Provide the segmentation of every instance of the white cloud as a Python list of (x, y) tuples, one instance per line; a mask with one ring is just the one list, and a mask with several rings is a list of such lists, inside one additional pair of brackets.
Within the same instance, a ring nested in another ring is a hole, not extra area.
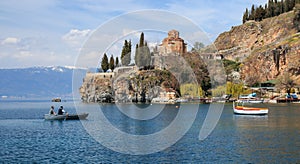
[(1, 42), (2, 45), (9, 44), (16, 44), (20, 42), (20, 39), (13, 37), (9, 37), (5, 39)]
[[(243, 11), (247, 8), (251, 8), (251, 4), (264, 4), (268, 0), (223, 0), (219, 1), (213, 0), (209, 1), (199, 0), (179, 0), (173, 1), (169, 0), (155, 1), (148, 0), (144, 1), (140, 1), (126, 0), (121, 3), (116, 0), (109, 1), (79, 0), (70, 1), (52, 0), (42, 0), (44, 1), (30, 0), (21, 1), (15, 0), (8, 1), (0, 1), (0, 5), (3, 9), (0, 18), (1, 24), (0, 39), (0, 63), (1, 67), (7, 66), (13, 67), (37, 65), (71, 65), (70, 63), (74, 62), (74, 56), (78, 54), (79, 50), (93, 31), (92, 29), (103, 26), (112, 20), (118, 18), (118, 15), (145, 9), (149, 9), (169, 11), (189, 19), (205, 31), (210, 39), (214, 40), (219, 33), (229, 30), (231, 26), (240, 24)], [(153, 32), (145, 33), (145, 39), (149, 45), (152, 43), (160, 43), (168, 30), (181, 26), (183, 28), (177, 29), (185, 40), (199, 40), (205, 36), (200, 34), (196, 35), (188, 35), (193, 34), (193, 30), (187, 30), (184, 26), (186, 23), (167, 17), (161, 17), (157, 15), (150, 14), (146, 15), (138, 15), (130, 14), (134, 17), (127, 17), (107, 28), (104, 33), (99, 34), (90, 41), (88, 45), (85, 45), (85, 49), (96, 52), (87, 59), (94, 58), (98, 60), (106, 50), (108, 55), (113, 54), (116, 58), (120, 53), (124, 39), (130, 38), (133, 44), (133, 49), (138, 40), (141, 31), (135, 32), (136, 26), (140, 25), (143, 29), (145, 24), (148, 29), (161, 30), (156, 28), (155, 24), (163, 23), (168, 25), (159, 32)], [(119, 30), (121, 27), (123, 31)]]
[(84, 42), (89, 36), (92, 32), (93, 31), (89, 29), (81, 30), (75, 29), (71, 29), (69, 32), (62, 37), (62, 40), (68, 44), (72, 47), (77, 49), (81, 48), (81, 47)]

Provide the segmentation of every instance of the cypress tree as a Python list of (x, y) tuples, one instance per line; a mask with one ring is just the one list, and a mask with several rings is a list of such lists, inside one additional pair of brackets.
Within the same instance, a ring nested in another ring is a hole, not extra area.
[(140, 41), (139, 44), (136, 44), (135, 57), (135, 62), (138, 67), (146, 66), (150, 66), (151, 59), (151, 55), (149, 47), (147, 46), (147, 42), (144, 41), (144, 33), (141, 33), (140, 37)]
[(260, 21), (264, 18), (265, 12), (265, 11), (261, 5), (256, 9), (255, 14), (255, 19), (256, 21)]
[(101, 66), (102, 70), (105, 72), (109, 69), (109, 65), (108, 60), (106, 53), (104, 53), (104, 55), (102, 59)]
[(144, 45), (144, 33), (142, 32), (140, 36), (139, 45), (139, 47), (143, 47)]
[(115, 64), (113, 55), (111, 55), (109, 65), (109, 69), (111, 69), (113, 71), (115, 67)]
[(281, 13), (280, 14), (281, 9), (281, 5), (280, 7), (281, 2), (277, 2), (277, 0), (275, 0), (275, 14), (274, 12), (275, 16), (276, 16), (280, 15)]
[(285, 0), (284, 3), (283, 7), (284, 5), (284, 12), (286, 12), (290, 11), (289, 7), (290, 3), (290, 0)]
[(145, 66), (150, 66), (151, 62), (151, 55), (150, 50), (147, 44), (147, 42), (145, 42), (145, 46), (143, 47), (144, 51), (144, 59), (145, 61), (144, 62)]
[(121, 61), (122, 65), (126, 66), (130, 64), (131, 56), (131, 41), (127, 42), (129, 41), (125, 40), (124, 43), (121, 54)]
[(249, 14), (248, 9), (247, 7), (245, 13), (244, 11), (243, 19), (243, 23), (244, 23), (249, 20)]
[(119, 65), (119, 59), (120, 58), (116, 57), (115, 67), (118, 67)]
[(290, 3), (289, 8), (290, 10), (288, 11), (292, 11), (296, 4), (296, 1), (295, 0), (291, 0)]
[(138, 65), (139, 63), (140, 58), (138, 50), (139, 50), (138, 44), (136, 44), (135, 51), (135, 64)]
[(249, 15), (249, 20), (255, 20), (255, 7), (256, 6), (252, 5), (250, 14)]

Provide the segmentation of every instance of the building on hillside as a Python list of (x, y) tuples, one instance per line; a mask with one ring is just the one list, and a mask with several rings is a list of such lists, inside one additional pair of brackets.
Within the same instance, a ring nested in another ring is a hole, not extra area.
[(187, 52), (187, 45), (182, 38), (179, 37), (179, 32), (175, 30), (172, 30), (168, 32), (168, 37), (163, 39), (162, 43), (159, 46), (159, 55), (167, 55), (173, 53), (177, 55), (179, 55)]

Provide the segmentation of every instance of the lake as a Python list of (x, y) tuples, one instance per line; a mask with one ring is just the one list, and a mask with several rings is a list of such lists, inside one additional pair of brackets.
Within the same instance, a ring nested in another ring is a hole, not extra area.
[[(262, 104), (269, 107), (269, 114), (265, 116), (243, 116), (233, 115), (232, 104), (225, 104), (222, 114), (214, 130), (203, 140), (198, 139), (200, 130), (208, 112), (209, 104), (200, 104), (195, 120), (182, 138), (162, 151), (141, 155), (119, 153), (130, 146), (135, 145), (134, 150), (148, 151), (148, 147), (143, 144), (133, 143), (125, 137), (123, 140), (110, 134), (110, 129), (102, 136), (111, 143), (126, 143), (112, 149), (121, 151), (113, 151), (98, 140), (93, 134), (99, 132), (108, 126), (98, 124), (97, 115), (100, 110), (115, 128), (130, 135), (143, 136), (154, 134), (166, 129), (172, 122), (180, 114), (178, 105), (151, 105), (156, 113), (153, 117), (138, 120), (130, 118), (125, 114), (119, 111), (118, 108), (127, 108), (128, 112), (136, 113), (150, 106), (142, 105), (126, 104), (122, 105), (106, 104), (101, 105), (95, 104), (86, 104), (78, 103), (81, 109), (76, 109), (72, 101), (54, 103), (47, 100), (17, 100), (1, 99), (0, 104), (0, 163), (115, 163), (228, 163), (300, 163), (300, 104)], [(55, 105), (55, 111), (62, 104), (68, 113), (83, 112), (89, 112), (90, 114), (87, 120), (53, 121), (45, 121), (42, 116), (48, 112), (51, 105)], [(181, 105), (180, 110), (186, 110), (180, 123), (183, 129), (192, 117), (187, 105)], [(150, 148), (160, 145), (163, 139), (157, 138), (145, 143)], [(173, 138), (180, 129), (173, 129), (166, 138)]]

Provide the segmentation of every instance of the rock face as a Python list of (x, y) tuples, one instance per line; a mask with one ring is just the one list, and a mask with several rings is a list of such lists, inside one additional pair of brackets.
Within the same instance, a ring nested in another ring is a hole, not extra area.
[(83, 83), (80, 89), (81, 98), (83, 102), (112, 102), (113, 100), (113, 94), (111, 85), (113, 77), (114, 77), (114, 73), (87, 73), (85, 79), (84, 77)]
[[(130, 102), (145, 102), (150, 101), (154, 98), (160, 96), (160, 93), (170, 88), (176, 88), (177, 81), (175, 77), (171, 75), (168, 71), (161, 70), (157, 70), (153, 69), (154, 70), (142, 70), (133, 72), (129, 72), (120, 75), (113, 80), (113, 86), (115, 98), (115, 101), (119, 103)], [(175, 85), (168, 85), (173, 84)]]
[(126, 71), (121, 71), (122, 73), (115, 75), (115, 73), (88, 73), (84, 79), (84, 81), (80, 89), (80, 92), (83, 102), (110, 102), (114, 101), (119, 103), (132, 102), (144, 102), (151, 101), (154, 97), (159, 97), (161, 93), (170, 88), (174, 88), (175, 90), (179, 90), (179, 86), (176, 79), (170, 72), (163, 70), (155, 70), (157, 69), (149, 70), (142, 70), (138, 71), (134, 69), (132, 70), (125, 68)]
[(299, 76), (300, 56), (300, 42), (298, 30), (299, 21), (296, 20), (300, 9), (295, 7), (295, 11), (288, 12), (272, 18), (267, 18), (260, 22), (249, 21), (242, 25), (236, 27), (232, 27), (230, 31), (220, 34), (214, 43), (219, 51), (218, 54), (222, 54), (223, 58), (242, 62), (241, 73), (241, 77), (246, 83), (251, 85), (252, 82), (257, 81), (263, 82), (265, 81), (274, 79), (285, 71), (289, 71), (292, 75), (297, 80)]

